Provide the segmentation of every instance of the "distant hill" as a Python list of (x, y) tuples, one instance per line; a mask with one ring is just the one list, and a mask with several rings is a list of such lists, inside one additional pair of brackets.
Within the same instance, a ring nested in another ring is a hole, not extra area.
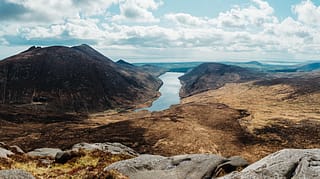
[(296, 71), (301, 71), (305, 72), (316, 71), (320, 70), (320, 62), (315, 62), (317, 63), (312, 63), (301, 66), (296, 69)]
[(211, 89), (217, 89), (223, 86), (227, 83), (238, 82), (243, 82), (253, 80), (265, 75), (263, 73), (253, 70), (233, 65), (228, 65), (220, 63), (204, 63), (195, 68), (191, 71), (180, 77), (180, 79), (183, 85), (180, 94), (181, 97), (185, 97), (205, 91)]
[(149, 100), (157, 95), (157, 90), (161, 84), (161, 81), (153, 76), (140, 70), (129, 69), (115, 63), (86, 44), (73, 47), (55, 46), (44, 48), (39, 48), (33, 47), (24, 52), (0, 61), (0, 103), (7, 105), (39, 105), (51, 109), (62, 111), (75, 111), (79, 112), (86, 111), (97, 111), (114, 108), (122, 107), (126, 107)]
[(118, 65), (128, 66), (133, 67), (134, 65), (121, 59), (116, 62)]
[(136, 66), (136, 65), (130, 63), (123, 60), (119, 60), (116, 62), (119, 66), (120, 65), (125, 68), (129, 69), (133, 69), (138, 70), (149, 73), (150, 74), (155, 77), (157, 77), (163, 74), (169, 70), (166, 69), (161, 67), (148, 64), (140, 66)]
[(144, 65), (151, 66), (149, 65), (159, 67), (165, 69), (170, 72), (178, 72), (185, 73), (189, 71), (195, 67), (203, 63), (204, 62), (165, 62), (161, 63), (134, 63), (134, 65), (139, 66), (146, 66)]

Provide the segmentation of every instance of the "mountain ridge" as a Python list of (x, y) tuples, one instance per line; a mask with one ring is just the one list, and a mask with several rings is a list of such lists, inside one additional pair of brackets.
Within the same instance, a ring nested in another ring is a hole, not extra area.
[(72, 47), (54, 46), (43, 48), (31, 48), (26, 51), (0, 61), (0, 103), (9, 105), (16, 104), (18, 105), (40, 103), (46, 108), (68, 111), (96, 111), (120, 107), (128, 107), (136, 103), (142, 103), (151, 99), (157, 96), (157, 90), (161, 84), (161, 81), (149, 74), (142, 71), (129, 70), (118, 65), (111, 60), (87, 45), (81, 45)]

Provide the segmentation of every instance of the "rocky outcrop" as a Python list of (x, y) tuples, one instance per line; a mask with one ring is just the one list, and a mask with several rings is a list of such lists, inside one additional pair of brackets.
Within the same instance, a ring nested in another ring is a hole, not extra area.
[(23, 170), (15, 169), (13, 170), (0, 170), (0, 178), (3, 179), (35, 179), (35, 177), (34, 177), (29, 173)]
[(24, 151), (19, 147), (15, 145), (11, 146), (7, 145), (3, 142), (0, 142), (0, 158), (7, 158), (11, 155), (18, 154), (24, 154)]
[(157, 91), (161, 84), (161, 80), (156, 78), (150, 74), (143, 71), (132, 68), (127, 68), (120, 66), (87, 45), (82, 45), (74, 47), (55, 46), (44, 48), (31, 48), (24, 52), (0, 61), (0, 104), (11, 105), (19, 105), (28, 106), (53, 110), (70, 112), (68, 111), (84, 112), (99, 111), (119, 107), (128, 108), (138, 103), (143, 103), (157, 96)]
[(58, 152), (62, 152), (62, 150), (57, 148), (38, 148), (40, 149), (36, 149), (27, 153), (27, 155), (35, 157), (49, 157), (54, 158)]
[(8, 158), (8, 156), (15, 154), (9, 150), (5, 149), (0, 147), (0, 158)]
[(74, 145), (71, 150), (61, 151), (57, 152), (55, 156), (55, 162), (58, 163), (65, 163), (69, 160), (73, 158), (78, 156), (79, 152), (79, 150), (94, 151), (96, 150), (112, 154), (113, 155), (119, 155), (119, 154), (128, 156), (133, 157), (140, 155), (137, 152), (130, 148), (119, 143), (110, 143), (106, 142), (108, 143), (96, 143), (92, 144), (88, 143), (79, 143)]
[[(114, 173), (127, 176), (132, 179), (166, 178), (169, 179), (183, 179), (187, 178), (194, 179), (212, 179), (216, 178), (223, 179), (262, 179), (269, 178), (286, 179), (290, 178), (295, 179), (306, 178), (315, 179), (320, 178), (320, 149), (285, 149), (269, 155), (262, 159), (248, 166), (248, 162), (240, 156), (235, 156), (226, 158), (219, 155), (207, 154), (190, 154), (167, 157), (158, 155), (138, 154), (133, 150), (119, 143), (97, 143), (93, 144), (85, 143), (80, 143), (75, 145), (72, 149), (66, 151), (45, 148), (37, 149), (35, 154), (26, 153), (32, 157), (26, 157), (25, 154), (21, 154), (8, 160), (0, 160), (0, 164), (4, 164), (5, 169), (11, 169), (7, 161), (13, 161), (18, 159), (20, 163), (23, 161), (27, 162), (29, 160), (45, 166), (50, 166), (54, 163), (65, 164), (70, 167), (70, 162), (81, 161), (89, 156), (95, 161), (97, 159), (102, 160), (99, 164), (99, 169), (94, 173), (98, 176), (105, 173)], [(0, 170), (0, 178), (33, 178), (32, 175), (22, 170)], [(81, 163), (81, 170), (92, 170), (90, 169), (84, 169)], [(105, 167), (106, 162), (111, 165)], [(34, 173), (38, 178), (39, 173)], [(55, 158), (51, 157), (56, 153)], [(8, 157), (15, 154), (11, 153)], [(0, 142), (2, 146), (6, 145)], [(91, 165), (90, 161), (87, 165)], [(28, 166), (28, 162), (24, 165)], [(48, 171), (52, 170), (48, 167)], [(24, 160), (21, 160), (23, 155)]]
[(320, 178), (320, 149), (285, 149), (268, 156), (255, 163), (252, 164), (240, 172), (234, 172), (220, 179), (232, 179), (236, 178), (239, 179), (268, 178), (272, 178), (285, 179), (290, 178), (295, 179), (304, 178), (313, 179)]
[(189, 155), (183, 155), (170, 157), (166, 157), (155, 155), (141, 155), (135, 158), (118, 162), (111, 165), (105, 168), (105, 171), (116, 170), (123, 174), (128, 176), (133, 179), (147, 179), (156, 177), (157, 178), (177, 179), (194, 178), (210, 178), (218, 176), (225, 171), (229, 171), (230, 167), (234, 167), (234, 169), (238, 167), (245, 167), (248, 163), (244, 160), (237, 157), (228, 159), (217, 155), (201, 154), (191, 154)]
[(78, 157), (79, 155), (79, 153), (75, 151), (70, 150), (68, 151), (64, 151), (58, 152), (55, 156), (55, 162), (58, 163), (62, 164), (66, 163), (70, 160), (75, 157)]
[(111, 143), (108, 142), (104, 143), (96, 143), (92, 144), (88, 143), (83, 143), (75, 144), (72, 148), (73, 151), (75, 151), (79, 149), (90, 150), (99, 150), (104, 152), (108, 152), (112, 154), (122, 154), (131, 156), (135, 156), (139, 155), (137, 152), (130, 148), (126, 146), (119, 143)]

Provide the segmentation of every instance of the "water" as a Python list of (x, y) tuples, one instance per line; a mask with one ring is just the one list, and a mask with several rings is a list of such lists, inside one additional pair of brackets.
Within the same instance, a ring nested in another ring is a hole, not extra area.
[(180, 80), (177, 78), (183, 75), (185, 73), (167, 72), (159, 77), (163, 82), (163, 84), (159, 90), (161, 94), (161, 95), (158, 99), (154, 101), (150, 107), (146, 108), (139, 109), (138, 111), (142, 110), (157, 111), (161, 111), (170, 108), (171, 105), (178, 104), (180, 103), (180, 98), (179, 93), (181, 86)]

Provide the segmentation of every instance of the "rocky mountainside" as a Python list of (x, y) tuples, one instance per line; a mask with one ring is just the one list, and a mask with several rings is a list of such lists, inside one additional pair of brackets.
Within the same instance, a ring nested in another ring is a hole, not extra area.
[(259, 78), (261, 78), (264, 74), (250, 69), (232, 65), (227, 65), (219, 63), (204, 63), (195, 68), (191, 71), (180, 77), (183, 86), (180, 92), (180, 97), (185, 97), (193, 95), (211, 89), (217, 89), (223, 86), (227, 83), (234, 83), (250, 81)]
[(134, 104), (147, 101), (157, 96), (157, 91), (161, 84), (161, 81), (148, 73), (138, 70), (125, 68), (115, 63), (86, 44), (73, 47), (54, 46), (45, 48), (33, 47), (24, 52), (0, 61), (0, 103), (7, 105), (20, 105), (28, 106), (33, 105), (42, 106), (47, 109), (62, 111), (75, 111), (80, 112), (105, 110), (106, 109), (122, 107), (129, 107)]

